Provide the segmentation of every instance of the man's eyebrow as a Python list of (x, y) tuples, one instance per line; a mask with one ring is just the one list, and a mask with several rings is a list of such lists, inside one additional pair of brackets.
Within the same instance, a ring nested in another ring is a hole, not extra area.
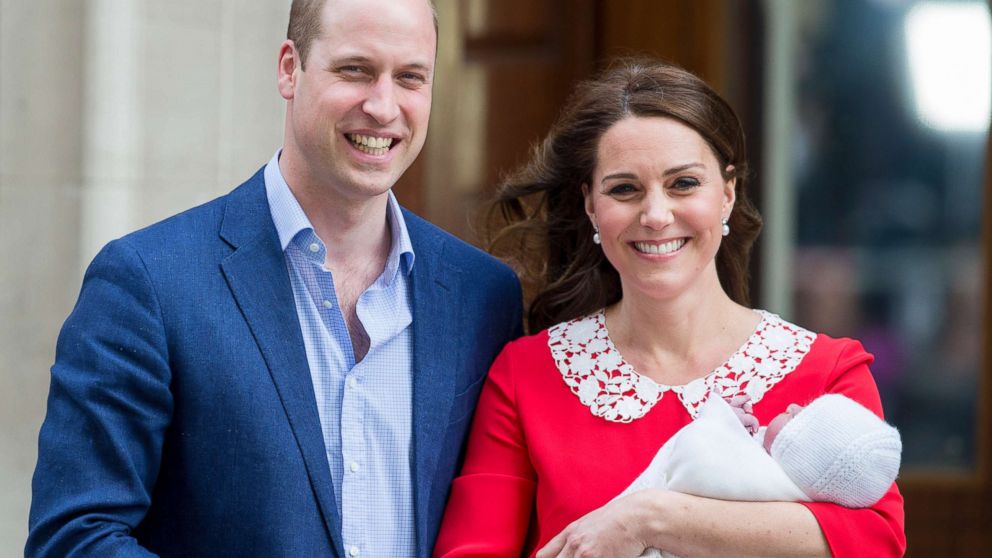
[(432, 65), (420, 62), (414, 62), (406, 65), (402, 66), (403, 69), (408, 70), (417, 70), (428, 73), (432, 70)]
[(329, 60), (328, 65), (329, 68), (333, 68), (340, 65), (355, 64), (368, 64), (371, 59), (365, 56), (357, 55), (346, 56)]
[[(357, 64), (367, 65), (374, 64), (373, 58), (361, 55), (353, 55), (333, 59), (328, 62), (328, 69), (332, 69), (340, 65)], [(412, 62), (399, 67), (405, 71), (412, 70), (422, 71), (429, 74), (433, 65), (422, 62)]]

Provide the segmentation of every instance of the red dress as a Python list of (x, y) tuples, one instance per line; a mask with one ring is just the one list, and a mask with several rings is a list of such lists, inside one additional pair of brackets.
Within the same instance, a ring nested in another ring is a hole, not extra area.
[[(765, 425), (791, 403), (805, 404), (825, 393), (842, 393), (882, 416), (880, 398), (868, 367), (873, 357), (856, 341), (814, 334), (765, 312), (755, 333), (729, 360), (708, 375), (683, 386), (664, 386), (638, 374), (622, 359), (610, 340), (602, 312), (559, 325), (509, 344), (493, 364), (481, 396), (470, 435), (464, 468), (453, 484), (434, 556), (531, 556), (571, 522), (600, 507), (622, 492), (647, 466), (657, 451), (672, 435), (692, 420), (698, 407), (712, 391), (729, 398), (744, 392), (751, 396), (755, 416)], [(894, 483), (886, 495), (871, 508), (851, 509), (828, 503), (806, 503), (823, 530), (834, 556), (901, 556), (905, 549), (903, 499)]]

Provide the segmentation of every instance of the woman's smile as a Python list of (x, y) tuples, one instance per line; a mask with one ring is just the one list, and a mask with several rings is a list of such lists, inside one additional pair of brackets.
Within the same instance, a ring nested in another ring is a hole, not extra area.
[(665, 241), (636, 241), (629, 243), (638, 252), (645, 255), (657, 255), (670, 256), (680, 251), (688, 242), (688, 238), (682, 238)]

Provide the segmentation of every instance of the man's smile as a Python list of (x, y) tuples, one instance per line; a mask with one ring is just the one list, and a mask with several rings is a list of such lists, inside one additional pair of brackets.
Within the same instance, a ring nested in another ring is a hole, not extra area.
[(375, 156), (381, 156), (387, 153), (394, 143), (398, 143), (397, 138), (388, 137), (346, 133), (345, 135), (355, 148), (365, 153)]

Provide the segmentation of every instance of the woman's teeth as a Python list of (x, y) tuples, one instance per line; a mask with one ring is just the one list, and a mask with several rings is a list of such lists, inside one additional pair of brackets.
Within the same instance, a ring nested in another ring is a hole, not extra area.
[(635, 242), (633, 243), (636, 249), (640, 252), (648, 254), (666, 254), (674, 252), (683, 247), (687, 240), (686, 238), (670, 241), (662, 244), (658, 244), (642, 242)]
[(366, 153), (376, 156), (381, 156), (386, 153), (394, 142), (394, 138), (368, 136), (357, 134), (348, 134), (347, 137), (356, 148)]

